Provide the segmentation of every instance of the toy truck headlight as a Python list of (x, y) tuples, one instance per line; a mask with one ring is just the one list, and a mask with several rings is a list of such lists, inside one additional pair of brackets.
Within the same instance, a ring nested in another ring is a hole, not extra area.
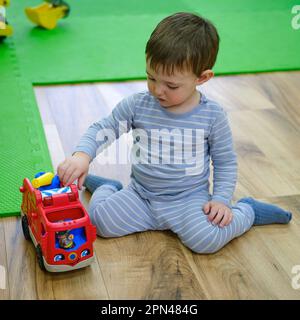
[(88, 256), (90, 253), (91, 252), (87, 249), (86, 249), (82, 251), (81, 254), (81, 258), (84, 257)]
[(56, 262), (64, 260), (65, 258), (63, 254), (58, 254), (54, 256), (54, 261)]

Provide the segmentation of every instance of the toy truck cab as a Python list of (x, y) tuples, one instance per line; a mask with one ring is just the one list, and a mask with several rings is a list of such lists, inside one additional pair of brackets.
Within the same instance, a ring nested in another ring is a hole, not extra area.
[(94, 258), (93, 243), (96, 238), (96, 230), (95, 226), (91, 224), (90, 219), (85, 209), (79, 200), (77, 187), (74, 183), (69, 187), (59, 189), (59, 193), (53, 190), (41, 191), (33, 187), (29, 179), (25, 178), (20, 189), (23, 195), (21, 209), (23, 233), (26, 239), (31, 239), (35, 246), (40, 267), (51, 272), (59, 272), (72, 270), (85, 267), (91, 264)]

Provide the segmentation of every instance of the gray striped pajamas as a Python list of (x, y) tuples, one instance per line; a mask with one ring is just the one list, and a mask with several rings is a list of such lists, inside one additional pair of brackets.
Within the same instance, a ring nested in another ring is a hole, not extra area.
[[(104, 237), (117, 237), (136, 232), (151, 230), (171, 230), (178, 235), (184, 245), (198, 253), (209, 253), (216, 252), (232, 239), (241, 235), (251, 228), (254, 220), (254, 212), (249, 204), (237, 203), (232, 207), (231, 201), (237, 179), (237, 166), (236, 155), (233, 148), (232, 136), (225, 111), (216, 103), (202, 95), (199, 105), (189, 112), (181, 114), (175, 114), (160, 106), (157, 100), (148, 92), (142, 92), (131, 96), (123, 100), (117, 105), (109, 116), (91, 125), (80, 141), (75, 151), (82, 151), (94, 158), (124, 133), (132, 129), (134, 141), (131, 157), (132, 161), (131, 181), (127, 187), (119, 191), (112, 186), (104, 185), (98, 188), (93, 194), (90, 202), (89, 211), (93, 223), (97, 226), (98, 234)], [(202, 209), (206, 201), (217, 201), (225, 204), (231, 208), (234, 216), (232, 222), (227, 226), (222, 228), (209, 222)], [(209, 189), (210, 159), (213, 165), (213, 189), (211, 195)], [(99, 132), (105, 133), (99, 136)]]

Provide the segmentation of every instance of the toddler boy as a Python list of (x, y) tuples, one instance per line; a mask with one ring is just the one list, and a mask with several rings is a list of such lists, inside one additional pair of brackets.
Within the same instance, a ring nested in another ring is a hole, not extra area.
[[(124, 99), (117, 105), (109, 116), (91, 125), (80, 141), (72, 157), (66, 159), (58, 168), (58, 174), (66, 186), (78, 179), (79, 189), (84, 185), (92, 194), (89, 209), (89, 214), (100, 235), (104, 237), (116, 237), (148, 230), (172, 230), (188, 248), (198, 253), (214, 253), (234, 238), (243, 234), (253, 225), (275, 223), (288, 223), (292, 217), (291, 213), (271, 204), (263, 203), (251, 198), (243, 198), (233, 205), (231, 202), (237, 179), (237, 158), (233, 146), (232, 135), (226, 113), (218, 103), (210, 99), (195, 88), (211, 79), (214, 75), (212, 69), (216, 60), (219, 47), (219, 34), (211, 22), (197, 15), (189, 13), (176, 13), (162, 20), (156, 27), (146, 45), (146, 65), (148, 91), (135, 94)], [(88, 175), (89, 163), (115, 140), (131, 129), (133, 130), (134, 141), (132, 170), (130, 183), (125, 189), (119, 181)], [(213, 165), (213, 193), (209, 194), (210, 159)]]

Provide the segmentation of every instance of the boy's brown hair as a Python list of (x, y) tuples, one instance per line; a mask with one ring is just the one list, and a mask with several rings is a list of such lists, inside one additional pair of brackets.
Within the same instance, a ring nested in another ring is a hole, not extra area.
[(211, 69), (215, 63), (218, 52), (220, 39), (217, 31), (215, 27), (210, 21), (195, 14), (180, 12), (167, 17), (158, 24), (152, 33), (147, 43), (145, 52), (147, 63), (149, 60), (151, 69), (157, 71), (159, 67), (162, 67), (162, 71), (170, 75), (173, 73), (175, 68), (181, 71), (187, 70), (193, 72), (196, 76), (200, 76), (204, 70)]

